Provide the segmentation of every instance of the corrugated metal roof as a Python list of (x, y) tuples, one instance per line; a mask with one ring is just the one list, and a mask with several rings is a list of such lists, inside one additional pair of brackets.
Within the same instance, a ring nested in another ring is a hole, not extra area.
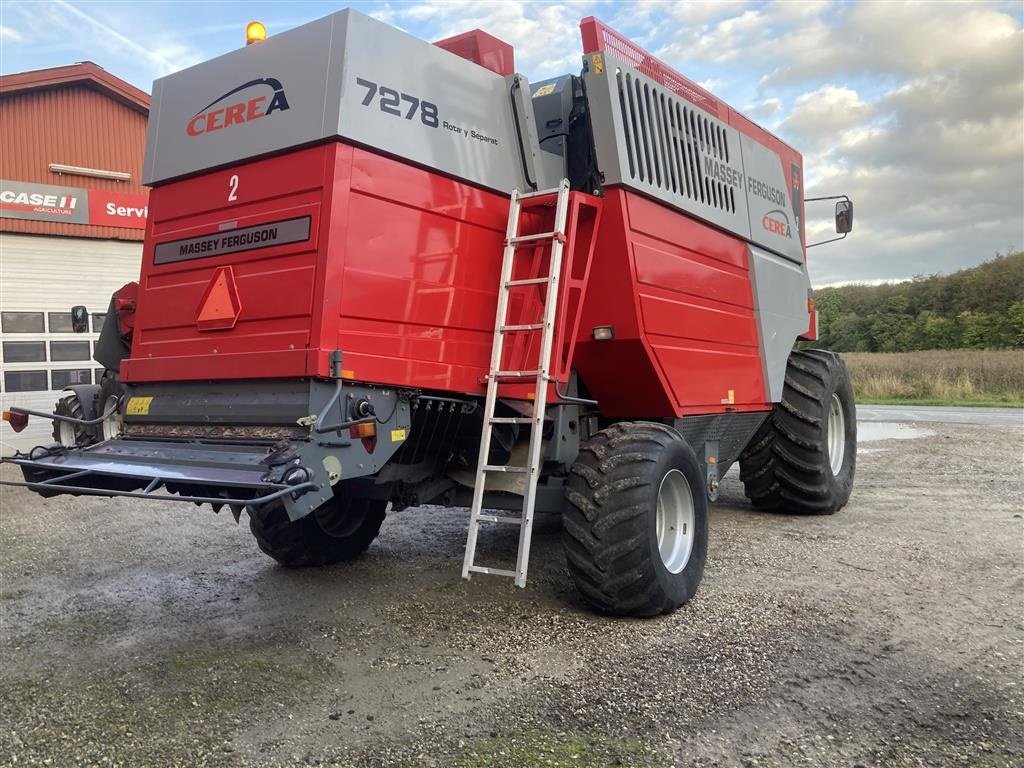
[(144, 114), (148, 114), (150, 103), (150, 96), (143, 91), (113, 75), (92, 62), (86, 61), (70, 65), (23, 72), (0, 76), (0, 96), (26, 91), (36, 91), (42, 89), (69, 85), (78, 83), (93, 87), (105, 93), (109, 96)]
[[(146, 194), (149, 190), (140, 183), (145, 143), (147, 116), (140, 111), (138, 105), (128, 106), (123, 99), (115, 98), (106, 87), (99, 88), (78, 78), (65, 84), (55, 84), (44, 77), (38, 88), (22, 87), (0, 89), (0, 179), (130, 193)], [(0, 231), (142, 241), (144, 230), (101, 226), (1, 218)], [(53, 173), (47, 168), (51, 163), (131, 173), (131, 181), (125, 182)], [(4, 80), (18, 77), (10, 74)]]

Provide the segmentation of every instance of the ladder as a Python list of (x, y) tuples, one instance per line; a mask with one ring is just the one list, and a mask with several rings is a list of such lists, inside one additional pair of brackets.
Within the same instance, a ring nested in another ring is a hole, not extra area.
[[(570, 189), (568, 180), (564, 178), (558, 188), (524, 194), (516, 190), (512, 192), (499, 287), (495, 327), (483, 418), (483, 426), (462, 575), (467, 580), (475, 573), (512, 577), (519, 588), (525, 587), (537, 489), (542, 459), (543, 427), (550, 371), (550, 364), (559, 289), (559, 280), (566, 237), (566, 224)], [(518, 525), (520, 529), (515, 571), (477, 565), (475, 561), (478, 533), (481, 522)], [(526, 474), (527, 481), (521, 516), (481, 514), (487, 474), (503, 472)], [(488, 458), (494, 424), (529, 424), (531, 428), (527, 466), (490, 465)], [(535, 368), (528, 370), (501, 370), (506, 333), (541, 333), (539, 358)], [(532, 417), (494, 417), (499, 385), (520, 382), (535, 378)], [(517, 287), (547, 285), (542, 318), (539, 322), (510, 324), (507, 316), (511, 291)], [(549, 241), (551, 245), (548, 275), (513, 280), (515, 258), (524, 245), (539, 246)], [(555, 202), (553, 231), (524, 235), (520, 234), (520, 215), (523, 208), (550, 204), (552, 197)]]

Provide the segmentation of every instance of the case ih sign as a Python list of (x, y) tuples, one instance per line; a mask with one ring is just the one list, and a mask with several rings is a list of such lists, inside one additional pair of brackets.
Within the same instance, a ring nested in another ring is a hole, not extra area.
[(137, 229), (145, 229), (148, 212), (148, 195), (58, 186), (16, 181), (0, 180), (0, 218), (12, 218)]

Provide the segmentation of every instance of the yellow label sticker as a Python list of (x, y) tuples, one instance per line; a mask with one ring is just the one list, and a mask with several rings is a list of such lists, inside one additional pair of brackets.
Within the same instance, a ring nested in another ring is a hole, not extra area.
[(601, 54), (595, 54), (592, 59), (593, 67), (594, 74), (602, 74), (604, 70), (603, 57)]
[(391, 431), (391, 438), (392, 442), (398, 442), (406, 440), (407, 434), (406, 429), (395, 429)]
[(149, 413), (151, 404), (154, 398), (153, 396), (148, 396), (144, 397), (133, 397), (129, 399), (126, 408), (126, 415), (148, 415)]
[(554, 92), (555, 84), (549, 84), (540, 87), (533, 95), (533, 98), (536, 98), (548, 95)]
[(728, 400), (729, 404), (734, 404), (735, 402), (735, 395), (734, 390), (730, 389), (729, 391), (728, 389)]

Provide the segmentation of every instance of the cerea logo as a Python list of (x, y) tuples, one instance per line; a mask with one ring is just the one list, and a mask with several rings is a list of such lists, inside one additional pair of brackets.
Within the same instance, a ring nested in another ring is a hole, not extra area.
[[(194, 137), (224, 129), (236, 125), (267, 117), (276, 112), (290, 109), (281, 81), (269, 77), (252, 80), (237, 87), (220, 96), (198, 112), (187, 122), (186, 131), (189, 136)], [(269, 95), (265, 92), (266, 87), (272, 91)]]
[(762, 218), (762, 227), (767, 231), (782, 237), (791, 238), (791, 229), (788, 216), (783, 210), (777, 209), (766, 213)]

